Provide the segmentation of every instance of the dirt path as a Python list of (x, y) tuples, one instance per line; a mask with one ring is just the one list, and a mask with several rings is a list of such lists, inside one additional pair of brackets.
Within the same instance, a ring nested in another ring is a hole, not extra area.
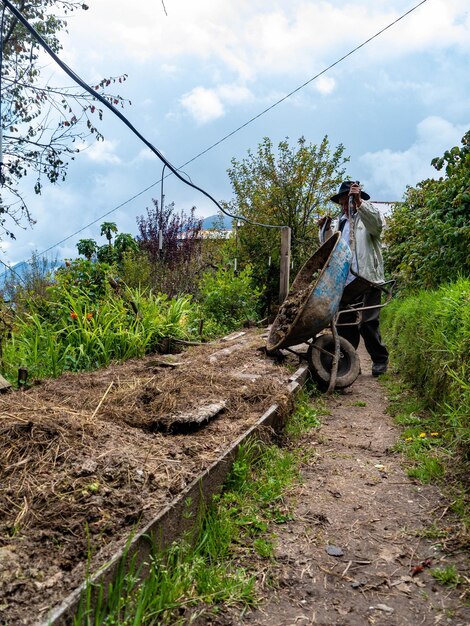
[[(438, 585), (427, 568), (414, 576), (410, 576), (412, 568), (432, 558), (432, 567), (443, 567), (455, 563), (460, 573), (465, 572), (465, 555), (445, 556), (440, 552), (439, 539), (424, 539), (421, 532), (444, 513), (445, 503), (436, 488), (414, 484), (405, 474), (401, 457), (390, 451), (400, 434), (386, 411), (387, 402), (381, 385), (371, 376), (366, 354), (361, 353), (363, 374), (348, 391), (327, 401), (332, 415), (324, 418), (322, 427), (305, 438), (303, 445), (314, 450), (314, 457), (303, 473), (303, 484), (297, 496), (295, 520), (284, 526), (279, 526), (275, 556), (274, 584), (257, 610), (238, 620), (226, 622), (258, 626), (304, 626), (308, 624), (322, 625), (361, 626), (369, 624), (393, 626), (450, 624), (454, 626), (470, 624), (470, 607), (463, 604), (458, 591)], [(340, 549), (338, 557), (327, 553), (328, 546)]]

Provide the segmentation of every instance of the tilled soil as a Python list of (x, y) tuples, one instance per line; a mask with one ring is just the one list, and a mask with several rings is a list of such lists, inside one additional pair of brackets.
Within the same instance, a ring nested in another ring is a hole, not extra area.
[[(354, 385), (343, 393), (328, 400), (330, 415), (322, 419), (323, 427), (304, 436), (301, 446), (314, 452), (313, 461), (303, 470), (303, 484), (293, 499), (296, 503), (294, 520), (276, 528), (277, 538), (274, 560), (257, 563), (264, 572), (263, 580), (271, 579), (271, 586), (264, 585), (264, 597), (259, 608), (243, 616), (228, 611), (209, 623), (220, 625), (241, 624), (248, 626), (304, 626), (309, 624), (327, 626), (361, 626), (372, 624), (379, 626), (438, 625), (467, 626), (470, 622), (470, 606), (465, 603), (465, 586), (451, 589), (438, 585), (429, 570), (455, 564), (461, 576), (467, 577), (467, 595), (470, 570), (468, 555), (461, 542), (453, 545), (450, 537), (457, 522), (450, 517), (448, 505), (435, 486), (415, 484), (405, 473), (404, 460), (391, 449), (401, 435), (386, 412), (387, 403), (381, 384), (370, 375), (370, 365), (365, 352), (360, 351), (363, 372)], [(442, 529), (443, 538), (428, 538), (432, 524)]]
[[(152, 519), (200, 473), (216, 460), (233, 441), (260, 417), (271, 404), (277, 403), (287, 411), (289, 369), (278, 365), (261, 351), (267, 339), (258, 329), (250, 329), (226, 341), (191, 348), (181, 354), (166, 357), (153, 355), (91, 373), (67, 374), (56, 380), (44, 381), (23, 393), (13, 392), (0, 396), (0, 622), (5, 626), (27, 625), (37, 621), (83, 581), (88, 560), (91, 571), (96, 571), (127, 539), (131, 531), (139, 529)], [(197, 418), (193, 429), (190, 418), (184, 434), (169, 434), (173, 418), (185, 424), (183, 417), (193, 415)], [(200, 406), (207, 407), (208, 420), (201, 423)], [(214, 412), (215, 404), (223, 410)]]

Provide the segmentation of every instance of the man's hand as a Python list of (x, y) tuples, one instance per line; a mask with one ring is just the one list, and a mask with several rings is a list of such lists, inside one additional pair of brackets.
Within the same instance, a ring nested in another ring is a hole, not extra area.
[(352, 183), (350, 187), (349, 196), (353, 196), (355, 203), (356, 208), (360, 207), (362, 201), (361, 199), (360, 192), (361, 190), (359, 185), (355, 183)]
[(326, 228), (328, 229), (330, 227), (332, 219), (330, 216), (324, 215), (326, 216), (322, 216), (318, 221), (317, 224), (320, 229), (326, 224)]

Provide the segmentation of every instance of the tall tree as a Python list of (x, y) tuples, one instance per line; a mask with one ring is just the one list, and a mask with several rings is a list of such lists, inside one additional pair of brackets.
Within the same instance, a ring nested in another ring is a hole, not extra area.
[[(308, 143), (302, 136), (293, 147), (287, 139), (279, 143), (276, 152), (271, 140), (265, 137), (254, 153), (248, 150), (248, 156), (240, 162), (232, 158), (232, 165), (228, 172), (235, 196), (234, 200), (226, 204), (227, 208), (251, 221), (268, 224), (289, 226), (292, 230), (292, 252), (295, 269), (318, 247), (317, 224), (318, 218), (329, 211), (328, 199), (336, 190), (345, 173), (344, 166), (349, 159), (344, 156), (344, 147), (341, 143), (335, 148), (331, 148), (326, 135), (319, 145)], [(240, 257), (254, 265), (255, 275), (260, 283), (271, 283), (271, 290), (276, 291), (279, 265), (279, 231), (242, 222), (238, 232)]]
[[(2, 185), (0, 189), (0, 241), (3, 234), (14, 238), (14, 228), (27, 223), (34, 223), (19, 189), (20, 180), (29, 174), (34, 174), (34, 191), (40, 193), (45, 180), (54, 183), (65, 179), (69, 162), (74, 160), (79, 144), (85, 145), (91, 136), (100, 141), (103, 137), (96, 126), (96, 120), (101, 120), (103, 112), (93, 97), (78, 86), (63, 87), (50, 85), (44, 77), (40, 61), (41, 45), (4, 5), (0, 8), (0, 24), (2, 28), (1, 109), (1, 123), (3, 134)], [(88, 6), (82, 2), (74, 0), (12, 0), (13, 4), (46, 41), (56, 55), (62, 48), (59, 36), (66, 29), (68, 16), (75, 10), (87, 10)], [(112, 104), (124, 106), (126, 101), (120, 96), (106, 92), (109, 85), (121, 83), (127, 78), (123, 75), (115, 78), (105, 78), (93, 87)]]
[(91, 239), (80, 239), (76, 245), (79, 254), (83, 255), (87, 260), (91, 260), (92, 256), (98, 251), (98, 246), (95, 240)]
[(116, 224), (113, 222), (105, 222), (101, 224), (100, 229), (100, 233), (103, 237), (104, 235), (108, 241), (108, 244), (111, 249), (112, 245), (112, 238), (114, 233), (115, 235), (118, 231)]

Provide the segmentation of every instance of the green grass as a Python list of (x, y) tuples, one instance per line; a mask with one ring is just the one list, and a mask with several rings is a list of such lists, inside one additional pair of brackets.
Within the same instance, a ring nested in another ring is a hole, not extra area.
[(441, 568), (436, 568), (431, 570), (431, 574), (436, 581), (443, 585), (450, 587), (454, 587), (458, 586), (461, 582), (461, 578), (457, 570), (455, 565), (451, 565)]
[[(254, 558), (271, 559), (275, 553), (274, 528), (293, 518), (286, 494), (299, 482), (302, 457), (294, 442), (307, 430), (317, 427), (322, 408), (313, 408), (305, 391), (299, 395), (296, 410), (288, 421), (286, 435), (291, 445), (280, 447), (252, 440), (241, 447), (221, 494), (215, 497), (209, 509), (195, 521), (195, 531), (162, 553), (155, 550), (145, 567), (145, 577), (134, 556), (125, 567), (126, 557), (122, 562), (116, 579), (108, 589), (108, 600), (104, 600), (103, 588), (88, 586), (79, 611), (74, 620), (74, 626), (118, 626), (177, 625), (185, 623), (196, 616), (208, 616), (216, 612), (219, 605), (236, 606), (243, 610), (257, 602), (257, 564)], [(96, 603), (92, 603), (93, 593), (97, 598)], [(186, 517), (191, 504), (188, 500)]]
[(453, 468), (469, 469), (470, 452), (470, 279), (460, 279), (433, 291), (422, 291), (405, 298), (395, 300), (383, 310), (382, 327), (385, 338), (390, 348), (393, 366), (405, 383), (415, 391), (415, 398), (419, 396), (418, 411), (409, 411), (402, 418), (404, 426), (412, 426), (414, 417), (422, 407), (427, 410), (433, 425), (423, 431), (438, 432), (443, 446), (454, 456)]

